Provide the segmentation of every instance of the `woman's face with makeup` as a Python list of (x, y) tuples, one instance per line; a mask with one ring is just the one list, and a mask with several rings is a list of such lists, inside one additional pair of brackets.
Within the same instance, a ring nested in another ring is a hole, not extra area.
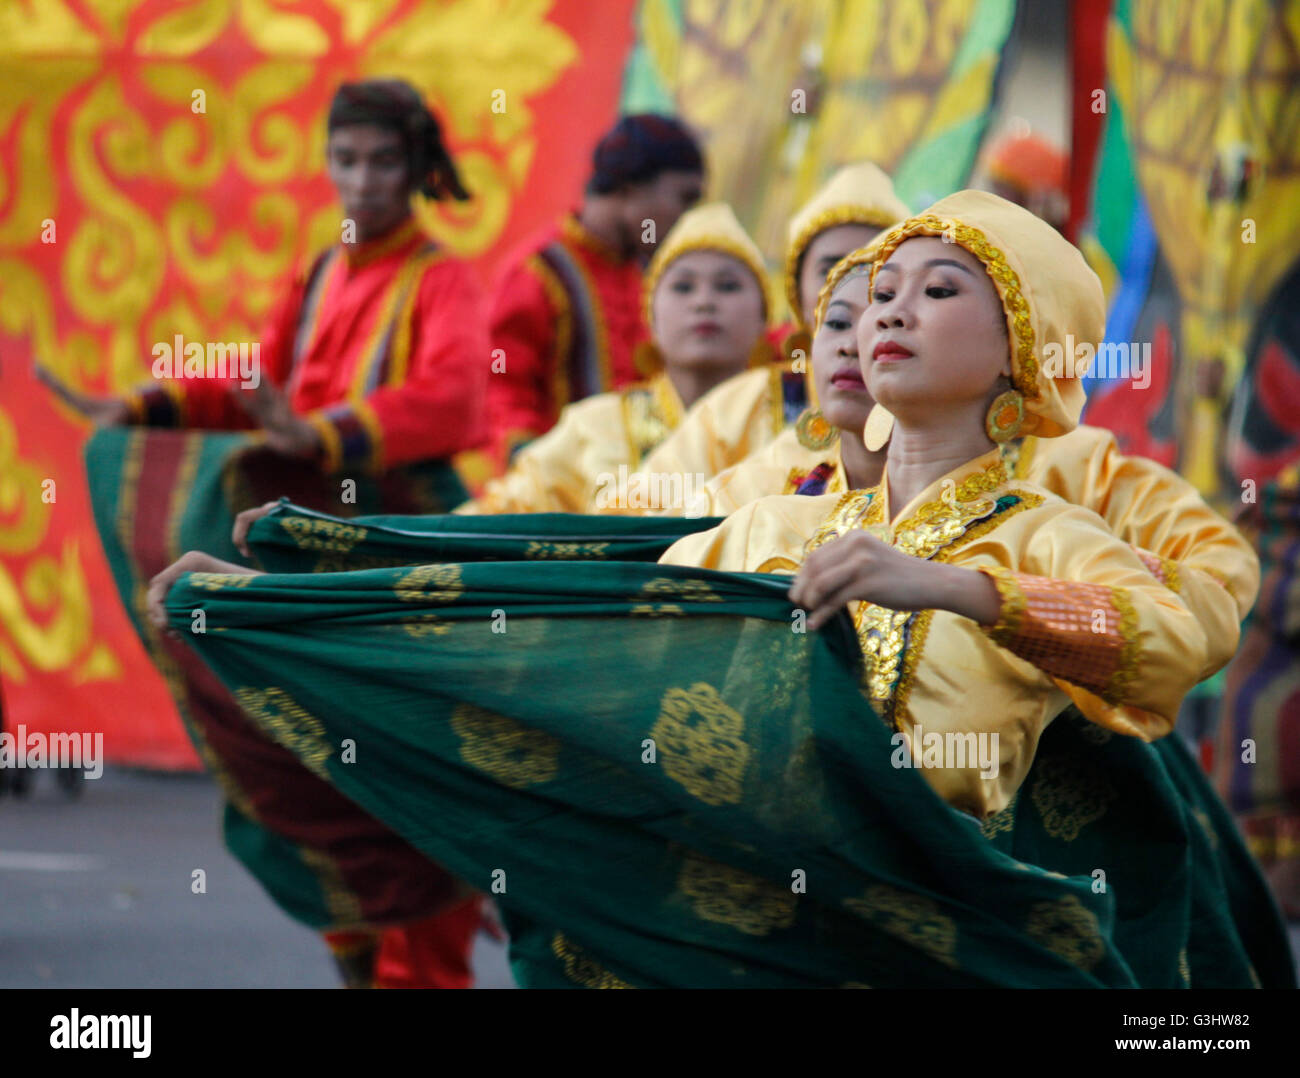
[(870, 280), (865, 266), (863, 272), (856, 272), (842, 280), (832, 293), (821, 325), (813, 339), (811, 350), (813, 373), (819, 405), (827, 421), (837, 428), (860, 434), (873, 404), (864, 382), (858, 354), (857, 328), (859, 320), (869, 304)]
[(929, 235), (904, 241), (877, 271), (871, 304), (859, 322), (858, 345), (866, 386), (873, 397), (901, 418), (910, 410), (942, 410), (944, 406), (990, 400), (999, 376), (1012, 373), (1003, 306), (982, 262), (959, 245)]
[(765, 328), (764, 301), (762, 291), (752, 272), (739, 260), (719, 251), (696, 249), (673, 259), (658, 281), (653, 300), (654, 340), (667, 365), (695, 368), (734, 367), (736, 372), (743, 370), (754, 347)]
[(816, 305), (822, 288), (831, 269), (846, 256), (871, 242), (882, 231), (874, 226), (855, 223), (849, 223), (828, 228), (817, 234), (808, 244), (799, 265), (799, 293), (805, 325), (811, 327), (814, 323)]

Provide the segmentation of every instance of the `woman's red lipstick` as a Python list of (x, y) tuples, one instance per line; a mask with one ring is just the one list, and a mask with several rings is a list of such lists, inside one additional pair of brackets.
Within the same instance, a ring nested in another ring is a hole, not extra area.
[(892, 341), (886, 340), (877, 344), (872, 353), (873, 360), (885, 362), (895, 361), (911, 357), (913, 353), (904, 347)]

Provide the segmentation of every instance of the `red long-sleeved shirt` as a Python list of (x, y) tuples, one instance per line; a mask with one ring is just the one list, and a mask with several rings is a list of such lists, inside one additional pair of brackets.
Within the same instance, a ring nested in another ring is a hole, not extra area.
[(636, 346), (648, 337), (643, 311), (642, 269), (634, 259), (621, 259), (569, 214), (539, 240), (526, 246), (507, 262), (494, 287), (490, 302), (490, 334), (494, 355), (501, 362), (489, 377), (488, 411), (492, 442), (504, 459), (513, 447), (550, 430), (563, 406), (586, 395), (611, 391), (641, 380), (654, 371), (639, 369), (635, 357)]
[[(437, 251), (411, 218), (388, 235), (363, 244), (334, 247), (315, 264), (315, 273), (296, 280), (260, 343), (260, 377), (287, 391), (293, 412), (309, 420), (321, 435), (324, 467), (330, 471), (366, 469), (376, 471), (416, 460), (442, 458), (483, 443), (486, 437), (486, 396), (490, 352), (481, 294), (468, 264)], [(143, 390), (131, 399), (135, 421), (152, 424), (242, 430), (255, 425), (231, 393), (239, 379), (173, 378)]]

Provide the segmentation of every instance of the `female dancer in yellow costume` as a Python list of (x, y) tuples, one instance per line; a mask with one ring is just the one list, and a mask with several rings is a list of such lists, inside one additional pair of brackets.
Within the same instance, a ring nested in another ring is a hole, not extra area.
[[(694, 209), (683, 215), (660, 246), (646, 273), (645, 308), (661, 372), (645, 384), (589, 398), (566, 407), (552, 430), (523, 449), (505, 475), (489, 483), (482, 497), (456, 511), (472, 513), (585, 512), (591, 507), (617, 509), (616, 477), (635, 471), (645, 456), (679, 425), (686, 410), (709, 391), (755, 363), (765, 367), (772, 354), (764, 335), (768, 312), (763, 257), (727, 204), (715, 203)], [(597, 500), (611, 500), (610, 506), (596, 506)]]
[(798, 572), (790, 597), (808, 611), (807, 628), (815, 629), (848, 603), (862, 644), (867, 692), (878, 712), (910, 741), (924, 733), (996, 734), (996, 775), (971, 763), (926, 768), (925, 777), (949, 804), (983, 818), (1007, 806), (1027, 772), (1043, 729), (1073, 701), (1093, 721), (1115, 732), (1152, 740), (1170, 732), (1182, 696), (1236, 647), (1236, 620), (1221, 626), (1226, 639), (1210, 644), (1205, 629), (1170, 585), (1155, 578), (1133, 548), (1115, 537), (1099, 516), (1015, 476), (1002, 460), (1001, 443), (1022, 435), (1057, 438), (1074, 428), (1084, 400), (1078, 371), (1044, 362), (1068, 339), (1097, 343), (1104, 327), (1101, 285), (1075, 249), (1048, 225), (1019, 207), (986, 193), (966, 191), (945, 199), (881, 236), (874, 256), (872, 304), (857, 327), (868, 390), (893, 427), (879, 484), (840, 495), (765, 497), (740, 509), (719, 528), (681, 539), (663, 557), (664, 563), (713, 566), (727, 570)]
[(748, 371), (719, 386), (701, 400), (678, 429), (647, 457), (641, 468), (645, 473), (709, 478), (763, 446), (796, 420), (809, 396), (807, 354), (816, 301), (827, 272), (844, 256), (865, 244), (885, 228), (907, 216), (907, 207), (896, 197), (889, 177), (874, 165), (863, 161), (840, 170), (790, 222), (784, 277), (785, 292), (796, 326), (782, 343), (786, 361), (769, 369)]
[[(1259, 588), (1259, 565), (1253, 549), (1236, 528), (1208, 506), (1188, 481), (1146, 457), (1123, 455), (1109, 430), (1081, 425), (1057, 437), (1022, 436), (1001, 442), (1002, 459), (1009, 475), (1044, 488), (1101, 516), (1117, 537), (1133, 545), (1152, 573), (1176, 591), (1204, 627), (1215, 669), (1233, 656), (1237, 635), (1232, 627), (1246, 616)], [(832, 270), (817, 308), (811, 367), (821, 407), (767, 446), (712, 479), (686, 511), (690, 516), (726, 516), (753, 500), (773, 493), (813, 495), (874, 487), (880, 481), (888, 446), (866, 447), (862, 431), (874, 403), (862, 379), (856, 330), (870, 299), (869, 275), (874, 252), (869, 248), (852, 253)]]

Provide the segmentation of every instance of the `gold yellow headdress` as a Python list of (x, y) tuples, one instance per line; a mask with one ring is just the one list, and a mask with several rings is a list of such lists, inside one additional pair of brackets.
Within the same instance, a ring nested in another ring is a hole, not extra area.
[(836, 264), (829, 273), (819, 295), (815, 310), (813, 333), (819, 331), (824, 320), (832, 294), (847, 277), (858, 272), (869, 272), (874, 262), (876, 247), (874, 243), (854, 251), (847, 255)]
[(986, 192), (969, 190), (951, 195), (878, 237), (866, 251), (874, 260), (872, 278), (903, 241), (916, 236), (940, 236), (972, 253), (985, 267), (1003, 304), (1011, 353), (1012, 383), (1024, 397), (1023, 434), (1049, 437), (1064, 434), (1076, 427), (1086, 398), (1081, 381), (1104, 333), (1106, 309), (1101, 283), (1077, 249), (1047, 223), (1020, 206)]
[(887, 228), (908, 217), (909, 209), (896, 195), (890, 178), (874, 164), (862, 162), (842, 167), (790, 221), (784, 275), (786, 297), (793, 318), (801, 329), (809, 332), (812, 328), (804, 325), (799, 289), (799, 275), (803, 256), (808, 246), (819, 233), (835, 226), (852, 223)]
[(765, 316), (770, 317), (772, 306), (766, 268), (761, 251), (745, 231), (729, 205), (720, 201), (698, 206), (682, 215), (658, 247), (646, 271), (643, 298), (647, 326), (653, 326), (652, 308), (654, 292), (663, 274), (671, 263), (682, 255), (699, 250), (717, 251), (734, 257), (747, 267), (758, 281), (763, 299)]

